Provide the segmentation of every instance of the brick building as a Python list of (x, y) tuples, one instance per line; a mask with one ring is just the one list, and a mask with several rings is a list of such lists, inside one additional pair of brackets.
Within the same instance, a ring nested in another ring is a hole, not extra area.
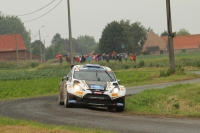
[[(173, 38), (174, 52), (174, 53), (187, 52), (199, 52), (200, 50), (200, 34), (195, 34), (193, 35), (187, 35), (175, 36), (177, 37)], [(163, 36), (161, 37), (166, 43), (166, 45), (168, 41), (168, 37), (167, 36)]]
[[(195, 34), (193, 35), (187, 35), (175, 36), (173, 39), (174, 53), (187, 52), (199, 52), (200, 50), (200, 34)], [(145, 43), (141, 52), (145, 54), (161, 54), (168, 53), (167, 47), (168, 41), (168, 36), (162, 36), (160, 37), (157, 35), (152, 31), (150, 31), (147, 36), (147, 39)]]
[[(0, 61), (8, 61), (17, 60), (17, 48), (18, 50), (18, 56), (19, 60), (30, 60), (30, 53), (26, 51), (26, 47), (23, 40), (21, 35), (19, 34), (10, 34), (6, 35), (0, 35)], [(39, 57), (35, 55), (32, 55), (32, 59), (37, 60), (39, 60)]]
[(141, 52), (147, 54), (161, 54), (168, 53), (167, 48), (166, 42), (157, 35), (152, 31), (150, 31), (147, 36), (147, 39), (144, 45), (143, 44), (143, 48)]

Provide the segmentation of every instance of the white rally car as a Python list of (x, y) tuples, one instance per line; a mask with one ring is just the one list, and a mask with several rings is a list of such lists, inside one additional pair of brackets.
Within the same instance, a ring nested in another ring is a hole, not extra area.
[(109, 67), (101, 66), (98, 64), (87, 64), (85, 65), (77, 65), (73, 66), (71, 70), (68, 74), (67, 76), (63, 77), (60, 83), (59, 90), (58, 103), (61, 105), (65, 104), (65, 107), (70, 107), (74, 105), (79, 104), (90, 106), (99, 106), (106, 107), (111, 110), (122, 111), (124, 110), (125, 104), (125, 98), (126, 90), (124, 86), (118, 84), (119, 80), (116, 79), (115, 75), (111, 69)]

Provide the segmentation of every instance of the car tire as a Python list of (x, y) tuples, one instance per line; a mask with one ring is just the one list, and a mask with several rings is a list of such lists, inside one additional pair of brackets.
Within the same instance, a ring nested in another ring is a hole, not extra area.
[(64, 105), (64, 101), (61, 101), (61, 97), (59, 93), (58, 100), (58, 104), (60, 105)]
[(116, 106), (116, 112), (120, 112), (124, 111), (125, 105), (125, 97), (118, 100), (120, 101), (117, 101), (123, 103), (123, 106)]
[(67, 91), (66, 92), (64, 96), (64, 105), (66, 108), (71, 107), (72, 107), (70, 103), (69, 102), (69, 95)]
[(58, 101), (59, 106), (60, 105), (64, 105), (63, 96), (62, 97), (63, 93), (62, 88), (61, 89), (62, 85), (60, 85), (59, 88)]

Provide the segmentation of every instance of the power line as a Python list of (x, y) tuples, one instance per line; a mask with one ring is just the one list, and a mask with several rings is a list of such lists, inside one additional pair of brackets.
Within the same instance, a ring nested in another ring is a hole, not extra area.
[[(37, 10), (26, 14), (18, 15), (13, 15), (16, 16), (24, 16), (32, 14), (41, 10), (48, 6), (56, 0), (53, 0), (53, 1), (41, 8)], [(2, 13), (3, 15), (12, 16), (10, 15), (4, 14)]]
[[(38, 19), (44, 16), (50, 12), (60, 4), (63, 0), (60, 1), (60, 2), (49, 11), (42, 15), (36, 18), (31, 20), (23, 21), (24, 22), (30, 22)], [(5, 16), (5, 19), (4, 20), (8, 21), (12, 22), (16, 22), (18, 21), (7, 20)], [(52, 0), (51, 4), (53, 2)], [(48, 6), (50, 4), (49, 2)], [(46, 4), (45, 8), (47, 6)], [(5, 15), (7, 14), (2, 14)], [(54, 0), (54, 1), (55, 1), (56, 0)], [(43, 8), (44, 8), (44, 7), (43, 6)], [(8, 16), (9, 16), (9, 15), (8, 14)], [(19, 15), (18, 14), (18, 16), (19, 16)]]
[(36, 18), (31, 20), (23, 21), (24, 22), (30, 22), (38, 19), (44, 16), (50, 12), (60, 4), (63, 0), (61, 0), (57, 5), (50, 10), (44, 14)]
[(33, 35), (35, 36), (31, 39), (34, 39), (38, 36), (39, 32), (39, 30), (36, 34), (37, 35)]

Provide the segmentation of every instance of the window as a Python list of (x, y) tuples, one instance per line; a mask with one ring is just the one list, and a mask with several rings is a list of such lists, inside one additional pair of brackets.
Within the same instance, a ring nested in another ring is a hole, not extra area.
[[(108, 72), (108, 74), (104, 71), (76, 71), (74, 74), (74, 78), (82, 80), (87, 80), (96, 81), (100, 80), (101, 81), (107, 81), (116, 80), (113, 74), (114, 73)], [(111, 78), (112, 76), (112, 80)]]
[(182, 49), (182, 52), (186, 52), (186, 49)]

